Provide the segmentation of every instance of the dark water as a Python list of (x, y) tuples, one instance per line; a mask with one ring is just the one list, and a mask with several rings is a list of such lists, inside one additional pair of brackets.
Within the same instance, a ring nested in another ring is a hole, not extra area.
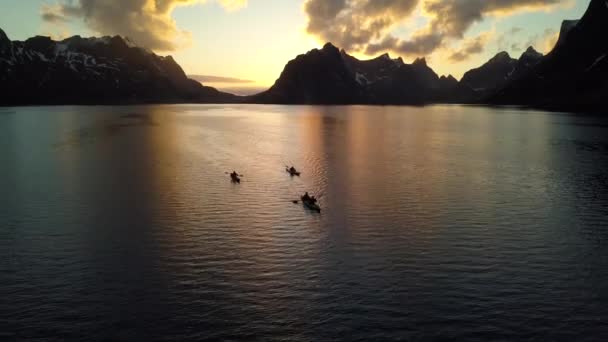
[[(460, 340), (605, 340), (608, 333), (608, 121), (596, 117), (452, 106), (420, 108), (369, 107), (191, 106), (153, 106), (145, 107), (69, 107), (0, 109), (0, 340), (49, 341), (198, 341), (202, 340), (363, 341), (451, 339)], [(290, 202), (306, 190), (320, 195), (321, 216)], [(302, 169), (302, 178), (289, 178), (283, 167), (289, 162)], [(231, 184), (225, 172), (234, 169), (244, 174), (241, 185)]]

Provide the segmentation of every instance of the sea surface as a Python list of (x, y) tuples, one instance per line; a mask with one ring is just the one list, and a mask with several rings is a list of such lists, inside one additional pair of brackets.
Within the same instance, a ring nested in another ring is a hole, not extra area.
[[(0, 341), (345, 341), (464, 340), (605, 341), (608, 336), (608, 120), (600, 116), (464, 106), (395, 107), (351, 107), (174, 105), (168, 106), (0, 108)], [(318, 196), (323, 213), (316, 214), (293, 202), (306, 191)], [(226, 172), (235, 170), (244, 175), (240, 184), (232, 184)], [(290, 178), (284, 166), (294, 164), (303, 176)]]

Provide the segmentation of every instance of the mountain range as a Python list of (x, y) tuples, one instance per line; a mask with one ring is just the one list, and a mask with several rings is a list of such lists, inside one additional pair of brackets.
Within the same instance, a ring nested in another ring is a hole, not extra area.
[(586, 12), (579, 21), (564, 21), (561, 28), (559, 38), (555, 48), (527, 73), (507, 84), (487, 99), (487, 103), (496, 104), (522, 105), (562, 110), (584, 110), (588, 109), (605, 111), (608, 107), (606, 99), (608, 92), (608, 18), (608, 0), (592, 0)]
[(249, 100), (255, 103), (310, 104), (419, 104), (455, 101), (452, 90), (461, 88), (457, 80), (450, 76), (441, 78), (428, 66), (423, 58), (415, 60), (412, 64), (405, 64), (401, 58), (393, 59), (387, 54), (367, 61), (359, 60), (328, 42), (321, 50), (315, 49), (289, 62), (276, 82), (269, 90), (253, 96)]
[(271, 88), (256, 95), (242, 97), (218, 91), (189, 78), (172, 57), (162, 57), (121, 37), (83, 38), (76, 36), (60, 41), (38, 36), (22, 42), (12, 42), (1, 29), (0, 32), (0, 105), (45, 104), (174, 103), (228, 103), (303, 104), (369, 104), (420, 105), (432, 103), (460, 103), (527, 106), (561, 110), (606, 110), (604, 96), (608, 95), (608, 41), (605, 37), (608, 30), (608, 0), (591, 0), (587, 11), (580, 20), (567, 20), (563, 22), (558, 43), (545, 57), (530, 46), (517, 60), (505, 52), (500, 52), (486, 63), (465, 73), (459, 82), (452, 75), (438, 76), (427, 64), (423, 57), (410, 64), (386, 54), (370, 60), (359, 60), (328, 42), (322, 49), (314, 49), (288, 62), (280, 76)]
[(372, 60), (360, 61), (328, 43), (320, 50), (313, 50), (289, 62), (279, 78), (269, 90), (248, 98), (249, 102), (260, 103), (310, 104), (401, 104), (462, 103), (524, 106), (560, 110), (580, 111), (585, 110), (606, 110), (607, 105), (604, 97), (608, 95), (608, 41), (605, 37), (608, 32), (608, 0), (591, 0), (587, 11), (580, 20), (567, 20), (563, 22), (558, 42), (552, 51), (544, 57), (531, 46), (516, 60), (506, 52), (500, 52), (483, 65), (465, 73), (460, 82), (450, 75), (439, 77), (426, 63), (425, 59), (418, 59), (411, 64), (405, 64), (401, 58), (392, 59), (386, 54)]
[(169, 103), (194, 102), (233, 102), (237, 100), (236, 96), (224, 93), (187, 78), (181, 67), (170, 57), (160, 57), (148, 50), (136, 46), (127, 39), (118, 36), (97, 38), (84, 38), (76, 36), (60, 41), (54, 41), (47, 37), (38, 36), (24, 41), (10, 41), (4, 32), (0, 31), (0, 105), (52, 104)]

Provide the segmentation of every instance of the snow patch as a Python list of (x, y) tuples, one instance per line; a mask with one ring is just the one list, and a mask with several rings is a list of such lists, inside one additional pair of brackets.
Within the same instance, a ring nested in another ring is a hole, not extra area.
[[(608, 54), (604, 54), (595, 60), (585, 71), (586, 72), (590, 71), (591, 70), (600, 62), (605, 58)], [(608, 7), (608, 3), (607, 1), (607, 5)]]
[(103, 75), (99, 72), (91, 68), (87, 68), (86, 71), (89, 73), (91, 73), (97, 76), (101, 76)]
[(358, 72), (356, 74), (356, 80), (359, 84), (364, 85), (366, 85), (370, 83), (368, 79), (362, 74)]
[(516, 69), (515, 67), (505, 76), (505, 80), (506, 79), (510, 78)]
[(98, 38), (94, 37), (88, 39), (93, 43), (107, 45), (109, 45), (111, 41), (111, 37), (107, 36), (102, 37)]
[(6, 62), (7, 64), (12, 66), (13, 64), (14, 66), (14, 61), (9, 59), (0, 58), (0, 61)]
[(105, 64), (97, 64), (96, 67), (99, 68), (107, 69), (112, 70), (119, 71), (121, 70), (114, 65), (108, 65), (104, 63)]
[(35, 52), (35, 53), (41, 61), (48, 62), (50, 61), (46, 58), (46, 56), (39, 52)]

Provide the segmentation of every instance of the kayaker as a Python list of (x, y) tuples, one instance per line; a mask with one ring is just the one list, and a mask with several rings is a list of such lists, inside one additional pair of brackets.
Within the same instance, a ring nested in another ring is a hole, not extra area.
[(317, 202), (317, 199), (314, 197), (316, 196), (312, 196), (310, 199), (310, 201), (314, 204), (318, 203)]
[(291, 166), (289, 170), (291, 173), (295, 173), (296, 171), (295, 167), (293, 166), (292, 167)]
[(311, 199), (311, 197), (310, 197), (308, 192), (306, 192), (302, 198), (303, 201), (310, 201)]
[(239, 175), (235, 172), (237, 171), (233, 171), (231, 174), (231, 177), (236, 177)]

